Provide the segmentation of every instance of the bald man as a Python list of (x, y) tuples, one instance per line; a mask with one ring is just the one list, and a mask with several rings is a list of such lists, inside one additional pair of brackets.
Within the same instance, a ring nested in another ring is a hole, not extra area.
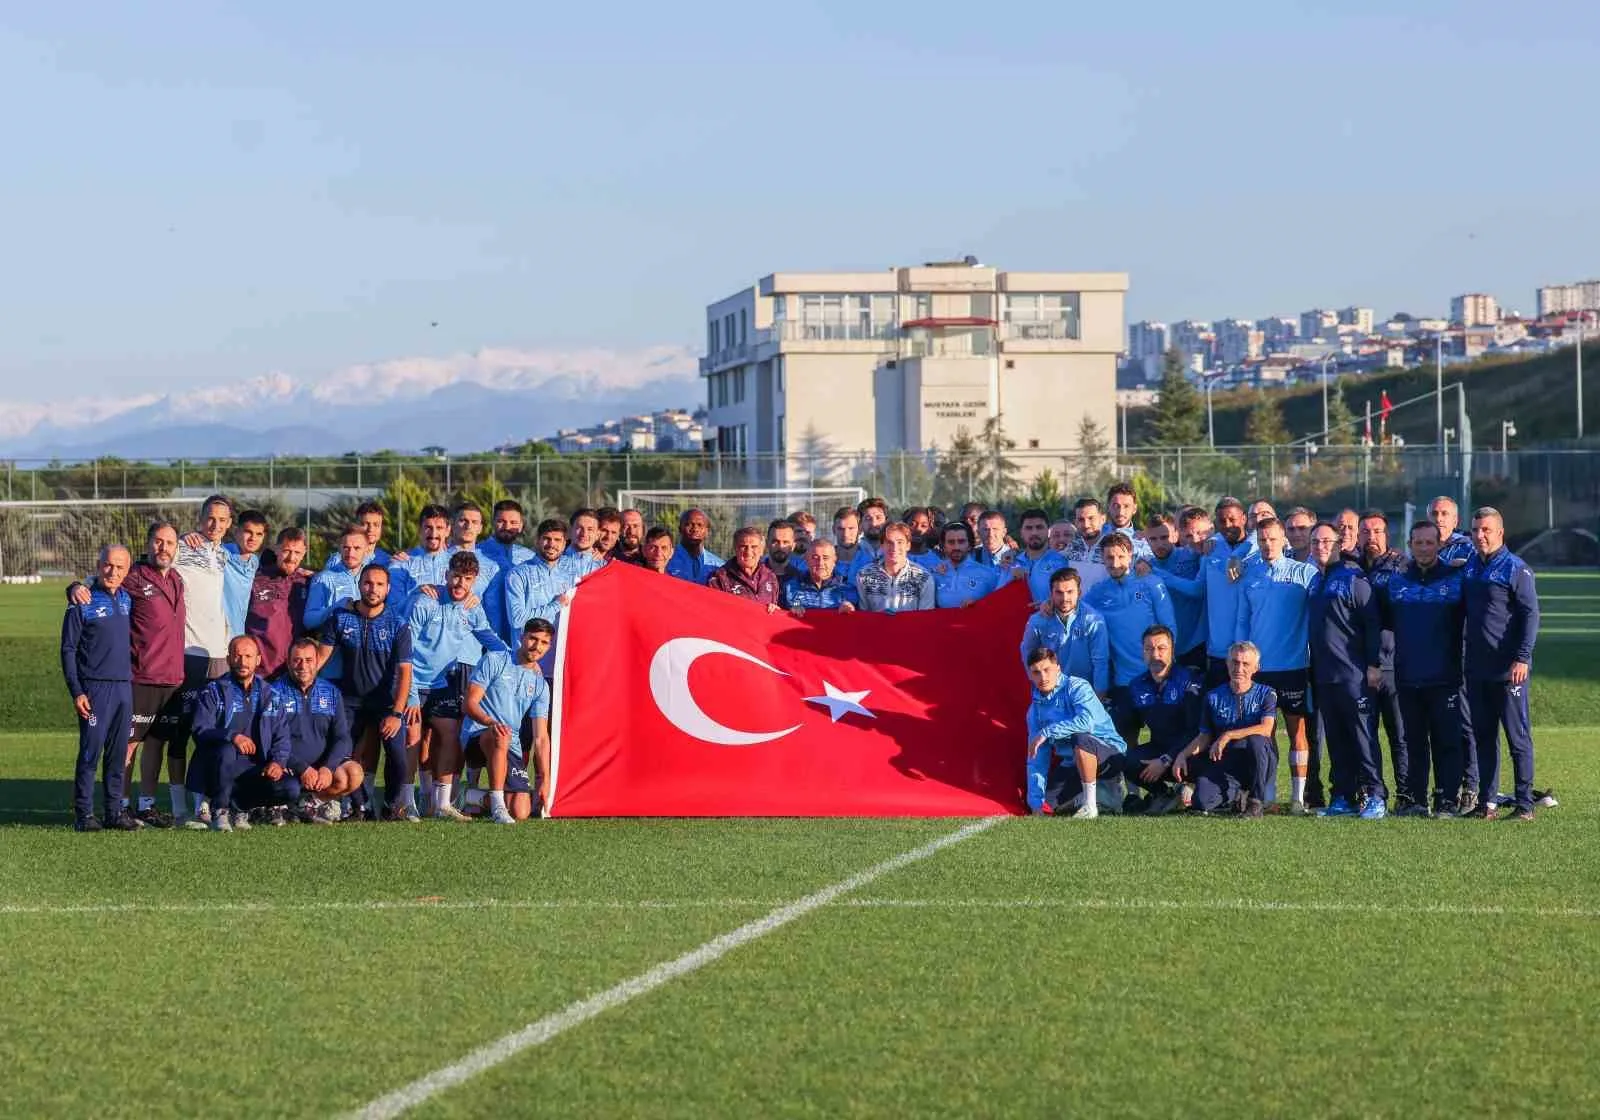
[[(132, 671), (130, 633), (131, 598), (121, 587), (133, 560), (128, 549), (117, 544), (101, 549), (96, 577), (91, 584), (86, 602), (68, 604), (63, 620), (60, 650), (62, 670), (79, 722), (79, 745), (74, 784), (74, 830), (94, 833), (108, 827), (129, 832), (143, 827), (123, 807), (122, 799), (132, 714)], [(104, 823), (93, 815), (93, 798), (96, 770), (103, 756)]]

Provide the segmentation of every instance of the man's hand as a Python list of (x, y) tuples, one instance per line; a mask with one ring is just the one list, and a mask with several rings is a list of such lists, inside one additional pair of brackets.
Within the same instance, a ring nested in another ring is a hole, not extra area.
[(83, 721), (88, 721), (93, 716), (90, 700), (87, 695), (80, 695), (75, 698), (75, 707), (78, 715)]
[(775, 603), (768, 603), (766, 606), (766, 613), (770, 615), (776, 612), (781, 608)]
[(398, 734), (404, 724), (403, 718), (392, 713), (382, 720), (379, 726), (380, 736), (386, 740)]
[(1366, 670), (1366, 682), (1369, 689), (1376, 692), (1382, 686), (1382, 675), (1380, 667), (1369, 666)]
[(304, 791), (313, 792), (323, 788), (317, 768), (313, 767), (308, 767), (299, 774), (299, 781)]
[(1509, 677), (1509, 683), (1514, 686), (1520, 686), (1526, 683), (1530, 674), (1530, 664), (1523, 662), (1515, 662), (1511, 667)]
[(474, 593), (470, 592), (462, 602), (467, 609), (476, 609), (481, 603), (481, 599)]
[(91, 600), (92, 596), (88, 587), (81, 583), (74, 585), (70, 592), (69, 597), (70, 601), (76, 605), (87, 605)]
[(307, 579), (315, 578), (314, 577), (316, 573), (311, 569), (305, 567), (299, 567), (294, 574)]
[(1209, 757), (1214, 761), (1220, 761), (1223, 757), (1224, 753), (1229, 742), (1229, 735), (1225, 731), (1214, 740), (1209, 749)]
[(560, 594), (556, 600), (558, 605), (564, 607), (571, 603), (574, 593), (570, 590)]
[(405, 710), (405, 718), (408, 728), (416, 728), (421, 726), (421, 716), (422, 710), (419, 705), (408, 705)]
[(424, 584), (419, 589), (420, 593), (424, 594), (431, 599), (438, 600), (439, 596), (437, 588), (431, 584)]
[(841, 602), (838, 608), (839, 613), (851, 613), (857, 610), (855, 605), (846, 600)]
[(1028, 749), (1028, 756), (1031, 758), (1037, 754), (1046, 741), (1045, 735), (1041, 732), (1030, 741)]
[(513, 731), (508, 725), (501, 723), (496, 723), (490, 729), (497, 739), (502, 747), (508, 750), (513, 736)]
[(410, 558), (407, 552), (391, 553), (391, 564), (403, 564), (408, 562)]
[(198, 532), (191, 532), (183, 537), (181, 543), (186, 547), (193, 549), (200, 549), (206, 542), (206, 538)]
[[(804, 617), (805, 609), (803, 605), (797, 604), (790, 608), (790, 612), (794, 617), (799, 618)], [(849, 604), (841, 605), (842, 610)]]
[(1054, 613), (1052, 605), (1048, 600), (1040, 601), (1035, 612), (1042, 617), (1048, 617)]
[(233, 737), (232, 743), (240, 753), (246, 756), (254, 756), (257, 749), (255, 742), (247, 736), (242, 734), (238, 734)]
[(1143, 578), (1150, 576), (1152, 571), (1152, 567), (1148, 561), (1141, 558), (1134, 563), (1134, 572), (1138, 577)]
[(1160, 779), (1161, 775), (1168, 767), (1158, 759), (1146, 763), (1140, 771), (1140, 780), (1145, 783), (1152, 783)]
[(1186, 751), (1178, 754), (1174, 759), (1171, 766), (1172, 773), (1175, 780), (1181, 782), (1184, 780), (1185, 772), (1185, 762), (1189, 756)]
[(264, 770), (265, 777), (270, 781), (276, 782), (282, 777), (285, 772), (284, 767), (275, 762), (267, 764)]

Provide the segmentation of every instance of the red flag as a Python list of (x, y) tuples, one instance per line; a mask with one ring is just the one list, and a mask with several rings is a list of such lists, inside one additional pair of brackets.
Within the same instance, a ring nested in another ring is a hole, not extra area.
[(1385, 426), (1393, 408), (1392, 404), (1386, 390), (1382, 390), (1380, 394), (1380, 420)]
[(969, 608), (897, 614), (808, 612), (803, 619), (628, 565), (612, 564), (581, 582), (561, 624), (556, 663), (550, 802), (553, 816), (965, 816), (1021, 811), (1029, 686), (1016, 650), (1029, 607), (1025, 583), (1014, 583)]

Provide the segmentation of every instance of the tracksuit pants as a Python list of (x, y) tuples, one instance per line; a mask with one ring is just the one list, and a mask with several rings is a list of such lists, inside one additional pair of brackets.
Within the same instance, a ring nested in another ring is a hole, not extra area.
[(1464, 681), (1458, 693), (1458, 703), (1462, 727), (1461, 732), (1461, 763), (1462, 785), (1476, 791), (1479, 783), (1479, 769), (1472, 710), (1470, 702), (1469, 685)]
[(1521, 685), (1512, 685), (1506, 680), (1474, 680), (1467, 683), (1477, 753), (1479, 798), (1481, 804), (1497, 791), (1500, 775), (1500, 730), (1504, 728), (1510, 751), (1515, 785), (1514, 798), (1517, 809), (1531, 809), (1533, 805), (1534, 758), (1528, 702), (1529, 681)]
[(361, 757), (361, 748), (366, 728), (371, 727), (378, 736), (382, 759), (386, 805), (391, 809), (398, 805), (409, 784), (406, 779), (407, 763), (406, 739), (407, 731), (404, 719), (394, 735), (386, 738), (381, 735), (381, 723), (391, 713), (387, 702), (379, 708), (362, 708), (363, 698), (346, 696), (344, 700), (355, 757)]
[(1408, 794), (1415, 804), (1428, 806), (1430, 757), (1434, 774), (1434, 808), (1455, 804), (1462, 781), (1462, 739), (1463, 719), (1459, 701), (1460, 688), (1453, 685), (1400, 687), (1399, 693), (1408, 757)]
[(1392, 669), (1382, 672), (1382, 681), (1377, 691), (1373, 693), (1368, 717), (1369, 729), (1368, 733), (1381, 771), (1382, 753), (1379, 735), (1380, 720), (1388, 739), (1396, 792), (1408, 792), (1408, 754), (1405, 742), (1405, 726), (1400, 705), (1398, 691)]
[(1265, 803), (1275, 800), (1275, 780), (1278, 763), (1278, 750), (1270, 737), (1255, 735), (1231, 742), (1224, 751), (1221, 760), (1212, 761), (1208, 749), (1195, 756), (1194, 780), (1195, 788), (1193, 807), (1206, 811), (1216, 811), (1243, 791)]
[(1186, 745), (1182, 743), (1172, 746), (1154, 743), (1131, 746), (1122, 757), (1122, 773), (1130, 788), (1137, 787), (1151, 793), (1161, 794), (1171, 792), (1171, 776), (1160, 778), (1153, 782), (1145, 782), (1139, 776), (1145, 765), (1159, 758), (1174, 756)]
[(214, 811), (223, 808), (245, 810), (270, 805), (287, 804), (300, 794), (300, 785), (292, 770), (286, 767), (284, 775), (275, 783), (265, 777), (266, 763), (257, 755), (243, 755), (231, 741), (220, 746), (197, 746), (188, 770), (186, 785), (189, 790), (206, 798)]
[(1095, 755), (1100, 764), (1096, 782), (1113, 781), (1123, 773), (1122, 751), (1089, 733), (1080, 733), (1068, 739), (1048, 740), (1029, 759), (1027, 771), (1027, 795), (1030, 808), (1037, 809), (1046, 804), (1056, 811), (1072, 803), (1083, 791), (1083, 784), (1076, 765), (1076, 751), (1081, 749)]
[(79, 719), (79, 739), (74, 782), (74, 814), (80, 821), (93, 815), (96, 772), (103, 758), (104, 811), (107, 818), (115, 817), (121, 810), (120, 803), (124, 793), (127, 745), (131, 732), (132, 710), (132, 684), (128, 681), (82, 681), (92, 714), (88, 720)]
[(1320, 683), (1316, 686), (1318, 707), (1324, 717), (1323, 728), (1327, 737), (1327, 747), (1331, 762), (1331, 784), (1333, 795), (1354, 804), (1362, 793), (1387, 800), (1387, 791), (1383, 779), (1381, 754), (1375, 738), (1377, 720), (1372, 692), (1362, 683)]

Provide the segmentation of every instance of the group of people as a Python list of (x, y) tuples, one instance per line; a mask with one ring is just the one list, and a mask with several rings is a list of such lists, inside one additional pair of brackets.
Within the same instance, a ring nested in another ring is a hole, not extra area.
[[(70, 586), (61, 642), (62, 669), (80, 721), (73, 810), (79, 831), (176, 826), (232, 832), (259, 823), (486, 818), (507, 825), (540, 813), (548, 774), (551, 659), (559, 616), (580, 580), (607, 563), (627, 563), (743, 598), (770, 612), (960, 609), (1013, 582), (1026, 583), (1030, 608), (1019, 620), (1022, 659), (1035, 688), (1028, 713), (1027, 798), (1035, 812), (1222, 812), (1259, 816), (1274, 799), (1280, 713), (1289, 740), (1292, 814), (1384, 816), (1389, 798), (1377, 745), (1380, 720), (1390, 741), (1399, 814), (1496, 816), (1501, 728), (1512, 746), (1515, 814), (1531, 817), (1535, 800), (1526, 690), (1539, 614), (1530, 570), (1504, 547), (1501, 515), (1479, 509), (1465, 538), (1447, 497), (1410, 531), (1410, 557), (1390, 548), (1383, 514), (1343, 511), (1332, 520), (1232, 499), (1138, 522), (1135, 491), (1120, 483), (1106, 497), (1078, 500), (1070, 522), (1027, 508), (1012, 527), (1004, 513), (970, 502), (955, 519), (923, 506), (894, 518), (879, 497), (833, 512), (830, 534), (806, 511), (736, 531), (728, 560), (710, 550), (711, 521), (702, 509), (683, 512), (675, 533), (632, 510), (588, 509), (537, 523), (526, 546), (524, 510), (513, 500), (484, 511), (471, 502), (420, 511), (417, 547), (391, 555), (381, 547), (386, 511), (365, 502), (320, 571), (306, 569), (307, 536), (213, 495), (188, 533), (165, 521), (150, 526), (140, 558), (119, 544), (103, 548), (94, 578)], [(156, 805), (165, 757), (170, 813)], [(1323, 746), (1331, 764), (1330, 798), (1321, 784)], [(104, 787), (103, 813), (93, 812), (97, 771)], [(138, 757), (138, 794), (123, 790)]]

